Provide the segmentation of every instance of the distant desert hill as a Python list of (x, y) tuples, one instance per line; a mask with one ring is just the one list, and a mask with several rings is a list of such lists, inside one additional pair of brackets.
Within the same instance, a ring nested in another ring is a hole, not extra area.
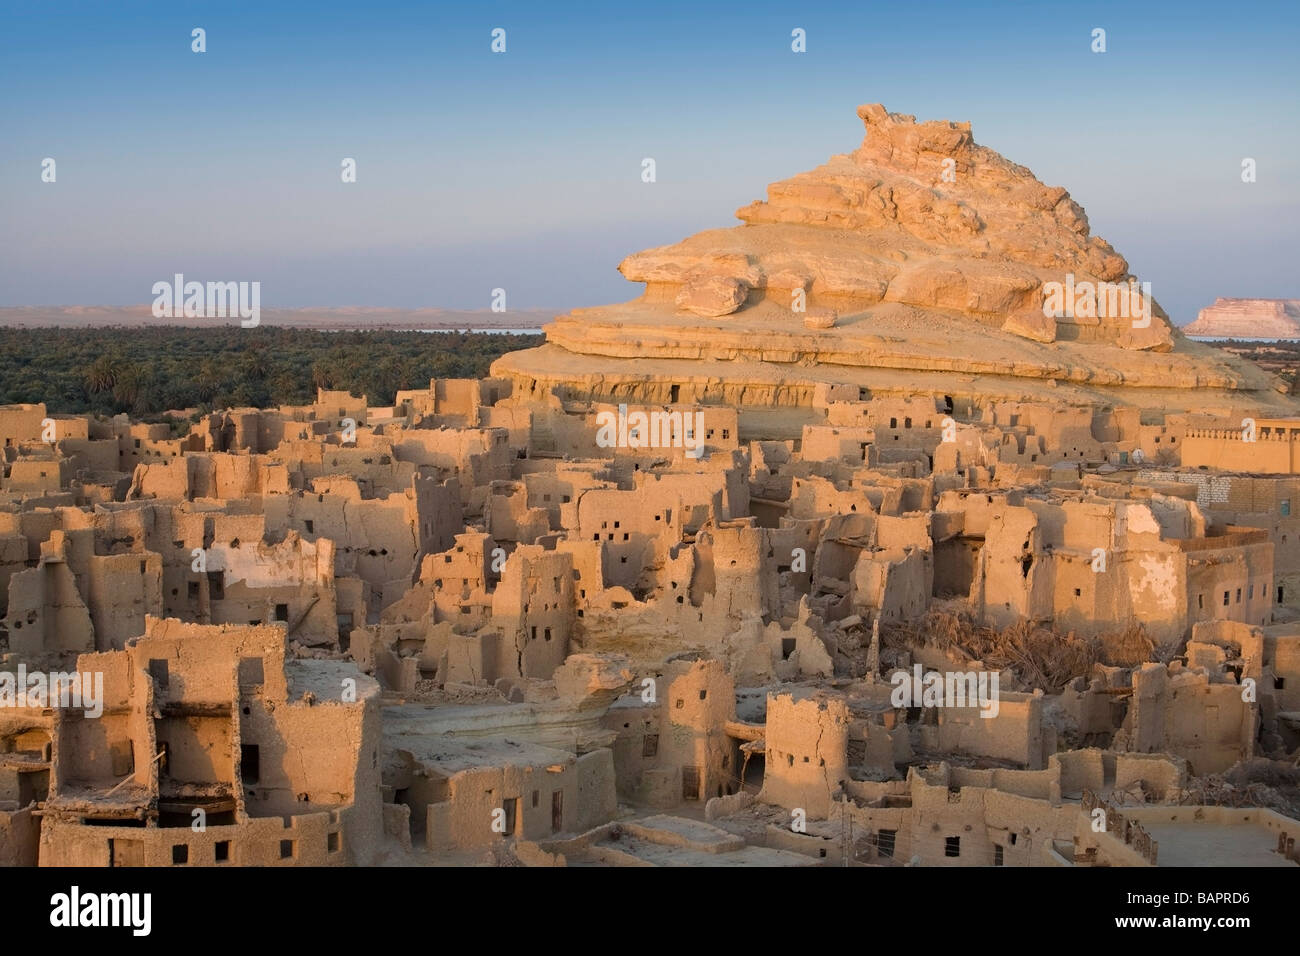
[[(394, 331), (414, 330), (513, 329), (536, 329), (555, 315), (554, 310), (534, 309), (493, 312), (489, 310), (405, 309), (374, 307), (323, 307), (319, 308), (261, 308), (260, 323), (266, 326), (328, 330), (363, 329)], [(215, 325), (238, 325), (240, 318), (154, 318), (150, 305), (122, 306), (32, 306), (0, 307), (0, 327), (29, 327), (87, 328), (114, 326), (138, 327), (163, 326), (211, 327)]]
[(828, 389), (862, 398), (925, 393), (980, 405), (988, 401), (1046, 401), (1065, 404), (1112, 404), (1174, 411), (1271, 407), (1287, 415), (1300, 410), (1275, 379), (1247, 361), (1186, 338), (1147, 293), (1146, 319), (1135, 320), (1121, 307), (1058, 309), (1060, 288), (1087, 289), (1079, 301), (1138, 282), (1122, 254), (1091, 232), (1086, 214), (1064, 188), (1044, 185), (1026, 168), (975, 142), (969, 123), (923, 122), (872, 103), (857, 109), (866, 134), (859, 149), (768, 187), (766, 198), (736, 212), (743, 225), (701, 232), (680, 242), (630, 255), (618, 267), (628, 280), (645, 284), (641, 297), (622, 304), (576, 310), (545, 327), (545, 345), (507, 354), (493, 364), (493, 375), (513, 380), (517, 396), (557, 395), (568, 400), (720, 403), (751, 409), (810, 408)]
[(1214, 304), (1200, 311), (1196, 320), (1182, 329), (1185, 335), (1217, 339), (1300, 339), (1300, 299), (1255, 299), (1218, 297)]

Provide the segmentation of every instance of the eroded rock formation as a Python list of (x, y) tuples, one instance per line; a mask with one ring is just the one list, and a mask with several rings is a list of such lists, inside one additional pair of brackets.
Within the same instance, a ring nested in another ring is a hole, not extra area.
[(1282, 402), (1270, 377), (1249, 365), (1184, 339), (1111, 244), (1091, 234), (1086, 214), (1064, 188), (1044, 185), (1029, 170), (974, 142), (969, 123), (921, 122), (874, 104), (858, 108), (867, 133), (859, 149), (768, 187), (768, 197), (739, 209), (740, 226), (702, 232), (678, 243), (630, 255), (618, 267), (627, 279), (646, 284), (642, 297), (619, 305), (577, 310), (547, 325), (547, 345), (498, 359), (493, 374), (513, 380), (518, 395), (540, 396), (557, 386), (574, 399), (682, 400), (768, 407), (809, 406), (816, 385), (856, 385), (873, 395), (921, 391), (1008, 400), (1097, 401), (1185, 410), (1212, 400), (1223, 406)]

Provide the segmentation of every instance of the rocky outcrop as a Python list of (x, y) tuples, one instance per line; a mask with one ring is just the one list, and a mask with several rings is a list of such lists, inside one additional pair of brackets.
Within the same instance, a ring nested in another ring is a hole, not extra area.
[(1184, 334), (1214, 339), (1300, 339), (1300, 299), (1247, 299), (1218, 297), (1214, 304), (1200, 311), (1196, 320), (1183, 329)]
[(558, 393), (577, 400), (733, 402), (747, 408), (805, 406), (819, 387), (857, 387), (858, 395), (929, 391), (948, 398), (1116, 403), (1187, 410), (1206, 404), (1290, 407), (1271, 376), (1247, 362), (1182, 337), (1118, 251), (1090, 232), (1087, 216), (1064, 188), (1044, 185), (1023, 167), (976, 143), (968, 123), (920, 122), (875, 104), (858, 108), (867, 133), (859, 149), (769, 187), (767, 197), (737, 211), (743, 225), (710, 231), (629, 256), (618, 267), (627, 279), (645, 284), (641, 298), (617, 305), (577, 310), (546, 326), (547, 345), (499, 358), (492, 374), (512, 380), (517, 397)]
[(676, 306), (699, 315), (728, 315), (741, 308), (751, 288), (788, 307), (794, 289), (846, 311), (865, 309), (883, 301), (945, 311), (1040, 341), (1054, 341), (1056, 323), (1091, 326), (1094, 338), (1129, 348), (1163, 351), (1172, 347), (1171, 329), (1163, 313), (1134, 337), (1130, 316), (1059, 316), (1051, 323), (1028, 317), (1035, 310), (1043, 317), (1045, 283), (1125, 283), (1132, 279), (1126, 262), (1106, 241), (1090, 234), (1087, 216), (1063, 188), (1044, 186), (1028, 170), (975, 143), (968, 123), (920, 122), (875, 104), (858, 108), (867, 133), (860, 149), (769, 187), (767, 200), (745, 205), (736, 215), (749, 227), (706, 232), (675, 245), (648, 250), (626, 258), (619, 268), (629, 280), (645, 282), (651, 300), (667, 301), (670, 290)]

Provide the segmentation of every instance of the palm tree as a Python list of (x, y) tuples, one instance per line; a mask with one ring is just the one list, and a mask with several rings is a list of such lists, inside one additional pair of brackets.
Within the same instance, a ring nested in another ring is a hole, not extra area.
[(203, 360), (200, 366), (195, 381), (198, 395), (203, 402), (209, 402), (220, 389), (223, 380), (223, 376), (215, 361), (211, 358)]
[(88, 368), (85, 375), (87, 389), (93, 393), (109, 392), (115, 389), (122, 371), (123, 364), (117, 355), (101, 354)]

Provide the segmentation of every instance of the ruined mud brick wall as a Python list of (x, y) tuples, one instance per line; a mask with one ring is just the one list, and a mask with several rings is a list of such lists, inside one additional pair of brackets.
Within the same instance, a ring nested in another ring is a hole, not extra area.
[(521, 482), (493, 482), (484, 512), (485, 523), (488, 531), (498, 543), (509, 542), (531, 543), (551, 530), (550, 514), (546, 509), (529, 507), (526, 486)]
[(455, 483), (414, 476), (406, 490), (368, 499), (354, 480), (345, 476), (314, 479), (312, 489), (264, 498), (267, 527), (281, 533), (290, 528), (310, 542), (325, 538), (335, 543), (335, 574), (341, 577), (358, 577), (370, 587), (376, 605), (382, 607), (400, 598), (409, 586), (420, 559), (426, 554), (447, 549), (464, 526), (460, 514), (459, 490)]
[[(336, 865), (367, 860), (381, 829), (378, 789), (379, 716), (372, 699), (377, 687), (349, 665), (329, 662), (285, 663), (283, 633), (274, 628), (218, 628), (150, 618), (147, 633), (125, 651), (80, 658), (79, 668), (105, 671), (106, 710), (100, 721), (65, 717), (56, 728), (51, 810), (41, 838), (41, 865)], [(136, 819), (143, 813), (146, 826), (132, 825), (106, 795), (121, 774), (134, 772)], [(203, 799), (217, 798), (206, 830), (192, 831), (188, 806), (204, 806)], [(119, 825), (86, 826), (78, 817), (97, 814)], [(342, 678), (354, 681), (355, 703), (346, 699)], [(352, 743), (342, 755), (340, 741)], [(184, 818), (169, 823), (168, 813)]]
[[(511, 480), (510, 466), (512, 457), (509, 432), (502, 428), (453, 429), (393, 429), (391, 438), (393, 454), (398, 461), (412, 465), (423, 475), (435, 475), (440, 478), (457, 477), (463, 504), (469, 513), (481, 513), (492, 480)], [(409, 478), (401, 486), (409, 485)]]
[(1077, 811), (1072, 805), (1054, 805), (1048, 801), (995, 789), (961, 785), (953, 781), (930, 786), (918, 774), (912, 774), (912, 793), (910, 853), (927, 866), (991, 866), (998, 862), (1000, 846), (1001, 864), (1009, 866), (1049, 865), (1044, 853), (1053, 840), (1069, 840)]
[(1270, 634), (1265, 636), (1265, 660), (1273, 676), (1281, 679), (1281, 686), (1274, 685), (1273, 692), (1276, 708), (1281, 711), (1300, 711), (1300, 632), (1289, 634)]
[(602, 725), (617, 734), (612, 746), (612, 760), (620, 792), (652, 806), (672, 807), (684, 802), (704, 804), (711, 798), (739, 791), (740, 754), (737, 740), (727, 734), (726, 723), (735, 720), (735, 686), (725, 667), (717, 660), (674, 661), (653, 679), (654, 701), (646, 702), (639, 684), (604, 715)]
[[(1271, 612), (1272, 554), (1269, 542), (1245, 535), (1206, 538), (1200, 513), (1180, 511), (1187, 503), (1163, 497), (1149, 505), (1108, 501), (1050, 503), (1028, 500), (1023, 508), (1007, 506), (992, 512), (971, 589), (971, 605), (988, 621), (1003, 627), (1020, 620), (1054, 620), (1083, 634), (1121, 630), (1130, 619), (1142, 619), (1149, 636), (1159, 644), (1183, 638), (1195, 620), (1218, 618), (1266, 622)], [(1104, 553), (1104, 571), (1099, 570), (1097, 548)]]
[(991, 717), (982, 717), (980, 707), (937, 707), (937, 723), (919, 727), (922, 749), (934, 753), (956, 753), (1007, 760), (1020, 765), (1029, 770), (1041, 770), (1046, 766), (1049, 755), (1055, 751), (1055, 734), (1046, 732), (1043, 722), (1043, 697), (1041, 691), (1031, 694), (1002, 691), (998, 693), (998, 713)]
[(1222, 772), (1254, 754), (1254, 741), (1258, 723), (1258, 703), (1243, 701), (1242, 688), (1235, 683), (1212, 683), (1204, 671), (1187, 671), (1171, 674), (1165, 664), (1145, 664), (1133, 672), (1133, 696), (1125, 726), (1132, 751), (1171, 753), (1186, 758), (1191, 773), (1197, 776)]
[(81, 652), (95, 650), (95, 633), (89, 610), (79, 589), (76, 575), (66, 559), (67, 545), (63, 531), (52, 531), (49, 540), (42, 543), (40, 563), (36, 567), (13, 574), (9, 582), (8, 612), (4, 620), (11, 650), (26, 657), (38, 657), (44, 653)]
[(819, 694), (799, 699), (788, 693), (768, 695), (766, 729), (766, 746), (763, 787), (758, 799), (792, 809), (798, 808), (806, 811), (808, 819), (826, 819), (832, 809), (832, 795), (841, 788), (848, 775), (847, 755), (849, 715), (848, 706), (842, 698)]
[(528, 471), (521, 468), (521, 479), (525, 487), (527, 505), (530, 509), (541, 508), (547, 513), (550, 530), (578, 530), (576, 501), (587, 490), (616, 488), (615, 484), (593, 473), (595, 466), (563, 466), (553, 462), (531, 462), (530, 466), (550, 465), (550, 471)]
[(532, 744), (499, 744), (471, 749), (451, 739), (435, 747), (422, 739), (394, 751), (386, 778), (412, 809), (415, 833), (430, 851), (468, 850), (498, 843), (503, 836), (534, 841), (561, 831), (580, 832), (608, 819), (616, 802), (611, 751), (603, 748), (581, 756)]
[(503, 676), (548, 679), (568, 656), (575, 612), (572, 556), (535, 545), (524, 545), (516, 549), (506, 561), (491, 600), (491, 626), (500, 632), (500, 642), (495, 656), (498, 666), (496, 673), (485, 673), (481, 677), (491, 681)]

